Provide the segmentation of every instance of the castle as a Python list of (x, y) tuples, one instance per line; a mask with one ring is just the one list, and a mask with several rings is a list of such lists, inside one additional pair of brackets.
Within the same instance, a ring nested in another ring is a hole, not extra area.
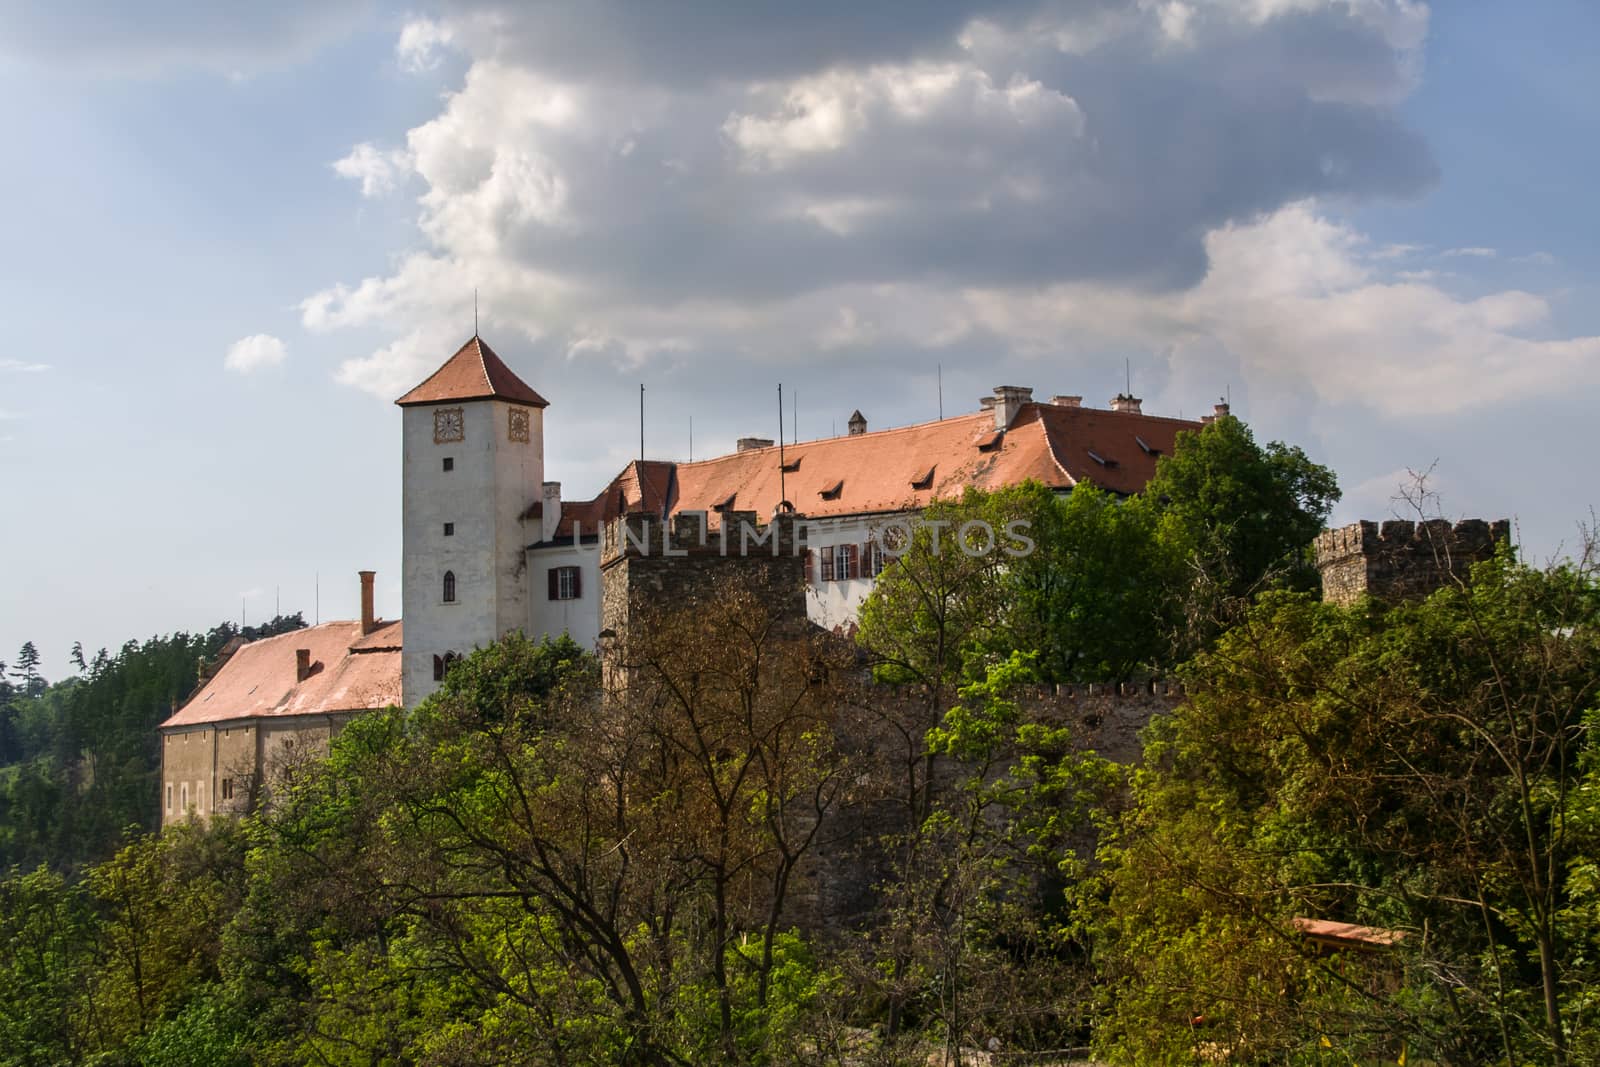
[[(1228, 413), (1225, 403), (1199, 422), (1144, 414), (1138, 398), (1120, 394), (1106, 410), (1084, 406), (1079, 395), (1035, 402), (1030, 388), (1001, 385), (970, 414), (874, 432), (857, 410), (843, 436), (793, 443), (742, 437), (733, 453), (697, 462), (633, 460), (590, 500), (564, 501), (560, 483), (544, 478), (545, 401), (475, 335), (428, 378), (400, 398), (402, 449), (402, 622), (375, 616), (372, 572), (361, 572), (361, 619), (333, 622), (227, 649), (203, 674), (201, 687), (161, 726), (163, 822), (248, 808), (274, 770), (321, 749), (352, 716), (390, 705), (413, 707), (436, 689), (453, 660), (516, 630), (536, 639), (567, 634), (587, 648), (626, 622), (630, 601), (670, 577), (677, 589), (715, 563), (739, 531), (755, 530), (802, 600), (804, 617), (822, 628), (847, 631), (886, 561), (883, 529), (969, 487), (992, 490), (1033, 480), (1063, 493), (1085, 482), (1124, 496), (1141, 491), (1180, 434)], [(1337, 551), (1360, 558), (1367, 541), (1339, 540)]]

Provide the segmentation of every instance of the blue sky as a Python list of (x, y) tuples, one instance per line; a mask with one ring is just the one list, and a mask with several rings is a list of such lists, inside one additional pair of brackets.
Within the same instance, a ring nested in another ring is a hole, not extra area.
[(649, 452), (684, 459), (691, 416), (698, 456), (767, 433), (774, 383), (799, 394), (801, 437), (827, 435), (859, 406), (875, 427), (932, 417), (941, 365), (946, 411), (965, 410), (1001, 381), (1102, 402), (1121, 386), (1125, 359), (1150, 412), (1196, 415), (1225, 391), (1262, 437), (1292, 440), (1338, 471), (1347, 496), (1336, 518), (1385, 517), (1406, 470), (1431, 467), (1444, 514), (1517, 518), (1526, 550), (1542, 558), (1571, 543), (1598, 496), (1588, 426), (1600, 392), (1600, 249), (1591, 192), (1600, 161), (1600, 79), (1588, 57), (1600, 18), (1587, 3), (1424, 5), (1403, 0), (940, 0), (899, 9), (845, 3), (704, 5), (441, 3), (146, 4), (135, 19), (111, 3), (0, 3), (0, 114), (12, 144), (0, 182), (9, 222), (0, 258), (0, 472), (8, 491), (0, 548), (13, 568), (0, 614), (0, 659), (32, 638), (57, 676), (75, 639), (90, 647), (285, 608), (353, 615), (358, 568), (379, 570), (379, 611), (398, 613), (398, 395), (471, 334), (472, 288), (480, 288), (484, 337), (552, 403), (546, 428), (547, 475), (586, 497), (633, 454), (636, 385), (650, 385)]

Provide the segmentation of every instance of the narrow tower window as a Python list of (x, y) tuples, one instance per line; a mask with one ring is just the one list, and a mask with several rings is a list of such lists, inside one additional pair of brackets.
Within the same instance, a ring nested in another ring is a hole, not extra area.
[(456, 600), (456, 579), (453, 571), (446, 571), (443, 577), (443, 596), (442, 598), (445, 603), (454, 603)]
[(454, 523), (443, 523), (443, 536), (453, 536), (455, 531), (454, 528)]
[(445, 457), (442, 461), (442, 471), (449, 472), (453, 470), (453, 457)]

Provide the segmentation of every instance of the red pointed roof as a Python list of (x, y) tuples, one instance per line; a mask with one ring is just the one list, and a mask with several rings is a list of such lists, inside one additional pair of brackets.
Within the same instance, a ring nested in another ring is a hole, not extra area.
[(475, 335), (436, 371), (419, 385), (397, 400), (397, 404), (403, 406), (483, 399), (498, 399), (540, 408), (548, 406), (548, 402), (513, 373), (487, 344)]

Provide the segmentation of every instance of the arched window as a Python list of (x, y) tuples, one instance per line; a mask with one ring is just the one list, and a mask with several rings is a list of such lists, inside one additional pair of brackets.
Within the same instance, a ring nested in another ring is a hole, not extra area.
[(443, 577), (443, 601), (446, 603), (454, 603), (456, 600), (456, 579), (453, 571), (446, 571)]
[(433, 677), (435, 681), (443, 680), (451, 666), (460, 660), (460, 656), (452, 651), (441, 656), (433, 655)]

